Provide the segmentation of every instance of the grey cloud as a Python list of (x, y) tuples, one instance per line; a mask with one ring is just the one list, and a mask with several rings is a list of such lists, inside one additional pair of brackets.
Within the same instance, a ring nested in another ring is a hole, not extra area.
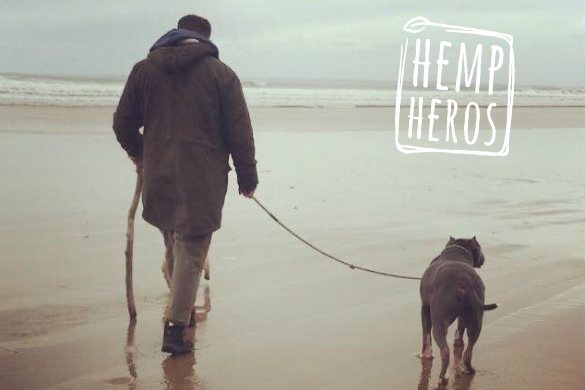
[(179, 17), (187, 13), (198, 13), (209, 18), (213, 25), (213, 38), (219, 46), (222, 58), (244, 78), (331, 78), (394, 79), (403, 36), (401, 30), (406, 21), (417, 16), (440, 22), (506, 32), (514, 36), (517, 66), (517, 83), (525, 84), (583, 85), (583, 3), (579, 1), (472, 1), (439, 2), (428, 0), (414, 2), (379, 0), (363, 1), (345, 0), (297, 1), (249, 0), (245, 2), (233, 0), (219, 0), (211, 2), (134, 0), (94, 2), (75, 0), (31, 1), (3, 0), (0, 18), (0, 72), (17, 72), (86, 75), (125, 75), (136, 60), (143, 58), (152, 42), (165, 31), (173, 27)]

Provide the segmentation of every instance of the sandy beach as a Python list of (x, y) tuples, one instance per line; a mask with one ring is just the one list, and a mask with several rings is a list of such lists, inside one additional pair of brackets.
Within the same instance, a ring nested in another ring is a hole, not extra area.
[[(302, 245), (268, 218), (253, 201), (238, 196), (233, 173), (224, 211), (223, 228), (214, 235), (211, 248), (211, 280), (202, 284), (197, 301), (200, 307), (194, 355), (171, 357), (161, 353), (162, 316), (168, 290), (160, 270), (164, 247), (159, 231), (137, 218), (134, 275), (138, 322), (129, 325), (124, 292), (124, 257), (126, 217), (135, 181), (134, 169), (110, 131), (113, 108), (6, 106), (0, 106), (0, 168), (2, 180), (0, 283), (0, 390), (133, 389), (287, 390), (292, 389), (436, 389), (440, 364), (436, 345), (434, 361), (420, 361), (420, 302), (417, 282), (387, 278), (353, 271), (329, 261)], [(403, 155), (394, 145), (394, 109), (385, 107), (361, 108), (252, 108), (251, 115), (255, 129), (260, 184), (256, 195), (279, 218), (315, 244), (350, 262), (384, 271), (419, 276), (452, 236), (478, 237), (487, 261), (479, 273), (485, 283), (487, 302), (499, 302), (499, 309), (485, 314), (482, 334), (474, 352), (475, 376), (458, 374), (451, 363), (449, 389), (498, 390), (574, 390), (584, 388), (585, 318), (583, 295), (584, 151), (583, 108), (568, 107), (515, 107), (509, 156), (496, 158), (439, 154)]]

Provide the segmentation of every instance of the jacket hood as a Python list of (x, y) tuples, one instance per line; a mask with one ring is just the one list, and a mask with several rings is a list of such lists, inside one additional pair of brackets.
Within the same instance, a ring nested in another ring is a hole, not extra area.
[(152, 46), (149, 51), (151, 52), (156, 49), (162, 47), (169, 46), (173, 46), (186, 39), (194, 39), (205, 43), (210, 45), (215, 46), (209, 39), (198, 33), (194, 31), (183, 29), (172, 29), (160, 37)]
[(199, 43), (193, 43), (183, 44), (176, 46), (169, 46), (157, 48), (149, 53), (148, 60), (153, 62), (157, 66), (165, 70), (170, 73), (178, 72), (188, 68), (205, 57), (212, 56), (218, 57), (218, 51), (215, 46), (201, 42)]

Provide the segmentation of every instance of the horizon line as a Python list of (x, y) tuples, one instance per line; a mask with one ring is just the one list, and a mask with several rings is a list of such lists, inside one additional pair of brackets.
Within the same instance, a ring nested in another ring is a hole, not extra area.
[[(251, 77), (241, 78), (243, 82), (282, 82), (286, 81), (303, 82), (323, 82), (384, 83), (390, 83), (389, 87), (397, 87), (397, 80), (391, 79), (362, 79), (356, 78), (310, 77), (288, 76), (280, 76), (278, 77)], [(119, 81), (123, 82), (127, 77), (127, 75), (79, 75), (81, 74), (70, 75), (55, 73), (35, 73), (4, 71), (0, 70), (0, 75), (23, 77), (42, 78), (67, 80), (90, 81)], [(544, 89), (549, 88), (580, 88), (585, 89), (585, 83), (580, 85), (576, 84), (571, 85), (561, 84), (525, 84), (515, 86), (521, 88), (530, 87), (535, 87)], [(429, 80), (429, 84), (437, 81)], [(507, 87), (501, 83), (500, 87)]]

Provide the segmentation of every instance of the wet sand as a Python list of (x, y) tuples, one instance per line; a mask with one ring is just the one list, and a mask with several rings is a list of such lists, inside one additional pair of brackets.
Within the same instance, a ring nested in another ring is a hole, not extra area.
[[(164, 245), (156, 229), (139, 220), (136, 227), (135, 280), (138, 320), (129, 326), (124, 293), (124, 255), (126, 215), (133, 192), (134, 172), (110, 131), (111, 108), (71, 108), (0, 106), (0, 170), (3, 177), (0, 274), (0, 389), (389, 389), (436, 389), (439, 361), (436, 345), (434, 363), (417, 359), (420, 343), (418, 283), (354, 272), (324, 259), (287, 235), (250, 201), (238, 196), (233, 176), (226, 204), (223, 227), (213, 238), (211, 253), (212, 280), (199, 291), (198, 306), (208, 297), (211, 306), (200, 308), (195, 355), (172, 358), (160, 353), (166, 285), (160, 271)], [(509, 156), (502, 158), (438, 155), (403, 156), (394, 146), (393, 110), (385, 108), (335, 109), (253, 108), (261, 183), (257, 196), (284, 221), (314, 243), (351, 262), (386, 271), (418, 276), (451, 236), (478, 236), (487, 260), (481, 271), (488, 301), (501, 304), (497, 310), (485, 314), (482, 334), (474, 352), (476, 376), (460, 375), (450, 367), (450, 389), (582, 389), (584, 384), (583, 227), (584, 171), (582, 108), (515, 108)]]

